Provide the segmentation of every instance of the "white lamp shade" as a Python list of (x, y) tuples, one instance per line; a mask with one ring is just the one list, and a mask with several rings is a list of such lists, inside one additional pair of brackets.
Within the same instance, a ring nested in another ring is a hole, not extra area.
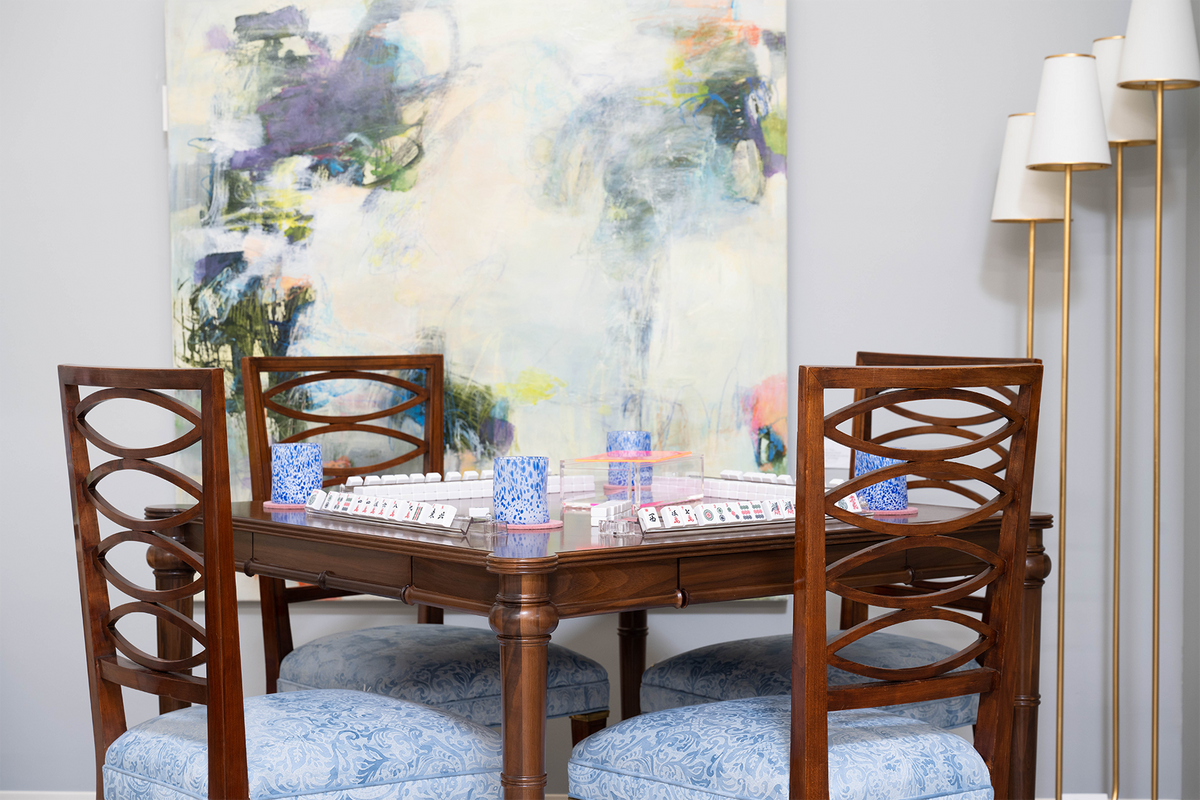
[(991, 219), (996, 222), (1021, 222), (1062, 221), (1064, 208), (1063, 183), (1062, 178), (1052, 173), (1026, 169), (1026, 160), (1034, 123), (1034, 113), (1012, 114), (1008, 119), (993, 204)]
[(1062, 171), (1069, 165), (1074, 170), (1106, 169), (1111, 163), (1096, 68), (1096, 59), (1090, 55), (1068, 54), (1047, 57), (1044, 64), (1027, 161), (1028, 169)]
[(1117, 76), (1124, 44), (1124, 36), (1115, 36), (1095, 40), (1093, 46), (1102, 106), (1105, 118), (1108, 140), (1110, 145), (1123, 144), (1133, 146), (1154, 144), (1156, 136), (1156, 123), (1154, 97), (1148, 93), (1117, 87)]
[(1164, 89), (1183, 89), (1200, 85), (1200, 51), (1197, 46), (1193, 15), (1189, 0), (1132, 0), (1117, 81), (1122, 87), (1133, 89), (1154, 89), (1157, 82), (1164, 82)]

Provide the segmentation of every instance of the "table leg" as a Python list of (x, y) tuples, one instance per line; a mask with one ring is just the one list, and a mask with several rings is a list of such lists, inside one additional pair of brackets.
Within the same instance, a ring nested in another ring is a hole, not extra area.
[[(186, 586), (194, 580), (195, 573), (191, 566), (164, 549), (156, 547), (149, 547), (146, 554), (147, 563), (152, 567), (155, 579), (155, 587), (159, 592)], [(157, 620), (157, 644), (159, 657), (172, 660), (186, 658), (193, 654), (193, 640), (183, 630), (162, 620)], [(150, 506), (145, 509), (145, 518), (150, 519), (162, 519), (172, 516), (183, 509), (171, 506)], [(179, 600), (163, 603), (190, 618), (193, 616), (193, 597), (189, 596)], [(162, 695), (159, 699), (160, 713), (165, 713), (187, 707), (191, 704)], [(181, 539), (181, 532), (175, 528), (163, 532), (172, 538)]]
[(499, 592), (489, 617), (491, 628), (497, 635), (500, 647), (503, 715), (502, 720), (503, 761), (501, 780), (505, 800), (544, 800), (547, 781), (545, 753), (547, 685), (547, 650), (551, 633), (558, 625), (558, 612), (550, 600), (548, 581), (557, 558), (537, 559), (542, 563), (518, 562), (510, 566), (503, 560), (489, 560), (489, 571), (499, 573)]
[(621, 705), (621, 718), (628, 719), (641, 714), (640, 701), (640, 687), (643, 674), (646, 668), (646, 643), (648, 632), (648, 619), (647, 610), (619, 612), (618, 634), (620, 665)]
[(1031, 530), (1029, 539), (1025, 571), (1021, 641), (1022, 648), (1021, 665), (1016, 692), (1012, 750), (1009, 787), (1016, 800), (1033, 800), (1035, 793), (1038, 708), (1040, 704), (1039, 684), (1042, 587), (1051, 569), (1050, 558), (1045, 554), (1040, 530)]

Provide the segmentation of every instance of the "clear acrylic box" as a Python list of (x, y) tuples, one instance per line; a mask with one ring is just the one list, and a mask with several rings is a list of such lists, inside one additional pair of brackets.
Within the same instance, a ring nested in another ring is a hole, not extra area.
[(612, 519), (636, 514), (639, 509), (648, 506), (657, 507), (698, 502), (703, 498), (704, 461), (702, 455), (675, 451), (613, 451), (586, 457), (561, 460), (558, 480), (550, 488), (560, 490), (563, 513), (590, 511), (593, 525), (604, 519)]

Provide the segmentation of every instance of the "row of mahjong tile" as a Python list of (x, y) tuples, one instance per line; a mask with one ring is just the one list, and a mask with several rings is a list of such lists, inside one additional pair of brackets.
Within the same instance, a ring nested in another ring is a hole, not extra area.
[(741, 500), (697, 505), (666, 506), (661, 508), (645, 507), (639, 510), (638, 517), (643, 531), (698, 526), (707, 526), (753, 522), (765, 522), (794, 519), (796, 514), (794, 501), (787, 499), (773, 499), (762, 501)]
[(402, 522), (439, 527), (451, 527), (458, 509), (452, 505), (408, 501), (401, 498), (383, 497), (343, 492), (326, 492), (317, 489), (310, 497), (305, 507), (312, 510), (391, 522)]
[(725, 499), (745, 499), (761, 501), (772, 499), (794, 499), (796, 490), (795, 484), (790, 482), (790, 476), (770, 476), (787, 478), (789, 482), (771, 482), (705, 478), (703, 485), (703, 494), (707, 497)]

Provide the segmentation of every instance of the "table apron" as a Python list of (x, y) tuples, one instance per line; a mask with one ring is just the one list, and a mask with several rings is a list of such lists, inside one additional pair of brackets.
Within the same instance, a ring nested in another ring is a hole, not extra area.
[[(645, 550), (635, 562), (560, 559), (549, 577), (550, 600), (561, 619), (641, 609), (660, 608), (792, 594), (792, 547), (774, 547), (754, 550), (703, 555), (670, 555), (657, 558)], [(339, 544), (260, 533), (238, 535), (240, 560), (249, 572), (313, 583), (326, 587), (401, 599), (406, 602), (487, 615), (494, 606), (499, 589), (498, 575), (488, 571), (485, 564), (446, 560), (394, 551), (352, 548)], [(984, 565), (970, 555), (942, 548), (920, 548), (887, 555), (845, 574), (841, 580), (847, 586), (864, 586), (976, 575)], [(826, 550), (829, 563), (861, 548), (861, 544), (832, 545)], [(987, 547), (995, 545), (995, 534), (983, 533), (968, 538)]]

